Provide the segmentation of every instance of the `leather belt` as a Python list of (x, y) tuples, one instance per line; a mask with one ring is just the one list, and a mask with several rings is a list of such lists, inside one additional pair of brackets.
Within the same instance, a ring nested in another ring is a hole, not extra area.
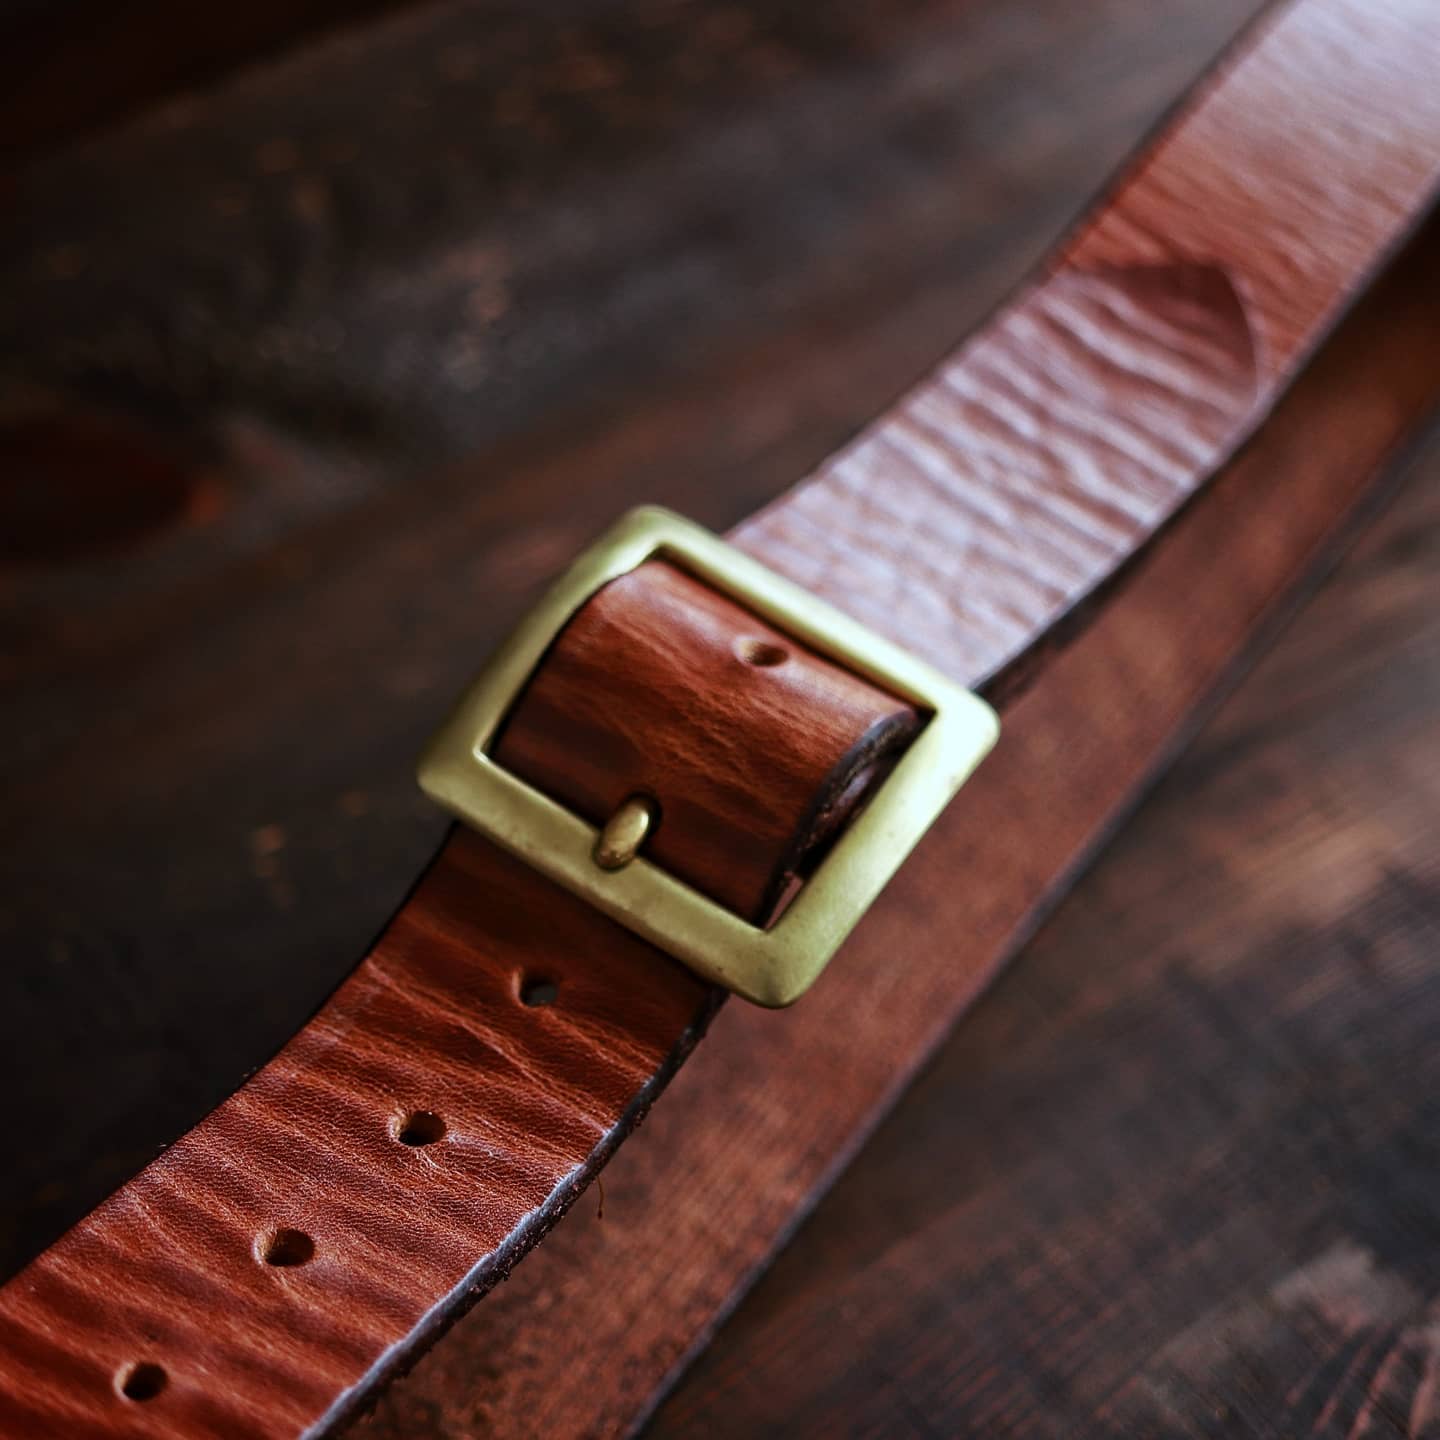
[[(245, 1086), (0, 1291), (0, 1426), (5, 1434), (290, 1435), (339, 1421), (541, 1238), (619, 1144), (699, 1038), (721, 994), (643, 938), (496, 844), (458, 828), (366, 959), (304, 1029)], [(1429, 204), (1440, 176), (1440, 14), (1427, 4), (1297, 0), (1249, 33), (1028, 289), (928, 381), (818, 474), (736, 533), (738, 547), (965, 685), (1011, 677), (1002, 706), (1042, 703), (1051, 667), (1024, 668), (1040, 642), (1148, 542), (1265, 416), (1296, 368)], [(795, 898), (876, 804), (926, 725), (913, 697), (797, 642), (795, 634), (675, 565), (649, 563), (602, 591), (563, 628), (494, 738), (494, 759), (597, 828), (637, 795), (659, 808), (644, 854), (714, 904), (756, 921)], [(898, 918), (883, 896), (840, 961), (881, 963)], [(1084, 763), (1084, 735), (1074, 755), (1032, 756), (1027, 803), (1043, 796), (1042, 769)], [(938, 892), (932, 902), (953, 925), (966, 909)]]

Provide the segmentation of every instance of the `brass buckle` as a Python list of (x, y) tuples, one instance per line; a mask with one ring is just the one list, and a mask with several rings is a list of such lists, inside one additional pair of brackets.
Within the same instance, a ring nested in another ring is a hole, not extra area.
[[(997, 739), (999, 722), (989, 706), (924, 663), (688, 520), (656, 506), (633, 509), (569, 568), (496, 652), (428, 745), (419, 764), (419, 782), (425, 793), (455, 816), (716, 984), (766, 1007), (787, 1006), (807, 990), (930, 825)], [(755, 927), (639, 855), (621, 869), (602, 869), (593, 857), (598, 832), (590, 824), (494, 763), (487, 752), (504, 717), (564, 624), (600, 587), (654, 557), (667, 558), (808, 646), (911, 702), (930, 717), (884, 782), (770, 928)]]

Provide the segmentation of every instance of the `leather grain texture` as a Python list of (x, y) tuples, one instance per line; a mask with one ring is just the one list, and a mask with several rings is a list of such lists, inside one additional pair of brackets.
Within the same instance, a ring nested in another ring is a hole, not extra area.
[(917, 728), (912, 707), (778, 632), (735, 602), (665, 562), (651, 562), (606, 586), (572, 618), (521, 695), (494, 749), (499, 763), (598, 826), (637, 792), (658, 801), (660, 820), (645, 844), (646, 856), (742, 916), (760, 924), (771, 913), (791, 882), (835, 834)]
[(1254, 430), (1296, 367), (1334, 323), (1358, 279), (1405, 236), (1437, 184), (1440, 124), (1440, 13), (1426, 0), (1367, 5), (1354, 0), (1280, 6), (1214, 74), (1032, 284), (954, 356), (810, 479), (738, 528), (737, 545), (965, 682), (977, 685), (1005, 665), (1106, 578)]
[[(0, 1431), (16, 1435), (288, 1435), (337, 1421), (538, 1239), (598, 1168), (693, 1044), (716, 999), (677, 966), (473, 837), (456, 834), (369, 957), (306, 1028), (233, 1097), (0, 1291)], [(982, 680), (1029, 646), (1139, 548), (1250, 431), (1318, 336), (1405, 234), (1432, 192), (1440, 159), (1440, 103), (1430, 83), (1440, 45), (1440, 15), (1423, 3), (1296, 0), (1183, 113), (1047, 274), (919, 392), (811, 482), (740, 532), (746, 549), (963, 679)], [(998, 758), (972, 804), (953, 808), (839, 961), (907, 954), (956, 922), (946, 904), (961, 827), (991, 808), (1026, 814), (1033, 876), (1053, 880), (1089, 830), (1054, 825), (1058, 781), (1117, 742), (1102, 720), (1105, 667), (1075, 675), (1078, 647), (1065, 656), (1067, 728), (1077, 709), (1096, 717), (1090, 733), (1040, 728), (1023, 718), (1052, 703), (1043, 684), (1020, 701), (1016, 717), (1039, 751)], [(1010, 916), (979, 963), (956, 976), (954, 994), (973, 996), (1015, 927)], [(1187, 687), (1156, 673), (1155, 735), (1168, 734)]]
[(700, 1035), (715, 1003), (712, 992), (679, 966), (472, 833), (458, 828), (366, 960), (288, 1046), (240, 1090), (5, 1288), (0, 1334), (0, 1425), (7, 1436), (229, 1436), (298, 1434), (325, 1420), (342, 1400), (397, 1360), (396, 1342), (443, 1325), (450, 1309), (496, 1282), (572, 1202)]

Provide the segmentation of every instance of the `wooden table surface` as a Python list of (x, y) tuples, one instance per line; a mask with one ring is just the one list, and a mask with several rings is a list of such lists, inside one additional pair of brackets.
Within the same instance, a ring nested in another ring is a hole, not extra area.
[[(1126, 0), (756, 6), (566, 1), (543, 25), (521, 6), (376, 7), (336, 46), (272, 57), (334, 22), (335, 6), (255, 7), (253, 24), (172, 39), (170, 59), (94, 95), (84, 125), (53, 98), (98, 58), (18, 12), (33, 77), (0, 112), (9, 194), (26, 218), (0, 240), (0, 655), (0, 792), (9, 840), (0, 852), (0, 1074), (21, 1136), (0, 1176), (4, 1269), (13, 1269), (233, 1087), (331, 988), (405, 889), (444, 824), (412, 792), (408, 760), (450, 696), (555, 565), (627, 503), (653, 498), (723, 527), (795, 479), (936, 359), (1013, 283), (1115, 162), (1255, 8), (1252, 0)], [(1431, 586), (1440, 534), (1440, 454), (1425, 453), (1388, 511), (918, 1084), (650, 1422), (650, 1435), (1438, 1434), (1436, 1113), (1427, 1085), (1440, 922), (1440, 627)], [(158, 34), (167, 7), (149, 3), (125, 35)], [(205, 88), (136, 123), (181, 78)]]

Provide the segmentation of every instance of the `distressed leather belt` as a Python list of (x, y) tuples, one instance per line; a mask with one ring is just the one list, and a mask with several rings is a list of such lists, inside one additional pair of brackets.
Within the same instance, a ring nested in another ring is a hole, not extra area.
[[(904, 966), (904, 928), (882, 885), (995, 737), (991, 711), (963, 687), (985, 687), (1003, 713), (1042, 694), (1050, 671), (1034, 659), (1255, 429), (1301, 363), (1426, 209), (1440, 180), (1440, 11), (1427, 1), (1296, 0), (1247, 36), (1024, 292), (936, 373), (816, 475), (722, 542), (663, 512), (638, 511), (585, 556), (498, 655), (427, 753), (422, 783), (464, 819), (371, 952), (307, 1026), (239, 1091), (0, 1291), (0, 1429), (7, 1435), (294, 1435), (334, 1425), (526, 1253), (594, 1176), (698, 1040), (727, 988), (768, 1004), (789, 1003), (838, 949), (841, 965)], [(961, 878), (927, 896), (929, 935), (962, 929), (974, 905)], [(1059, 771), (1085, 764), (1085, 733), (1030, 759)]]

